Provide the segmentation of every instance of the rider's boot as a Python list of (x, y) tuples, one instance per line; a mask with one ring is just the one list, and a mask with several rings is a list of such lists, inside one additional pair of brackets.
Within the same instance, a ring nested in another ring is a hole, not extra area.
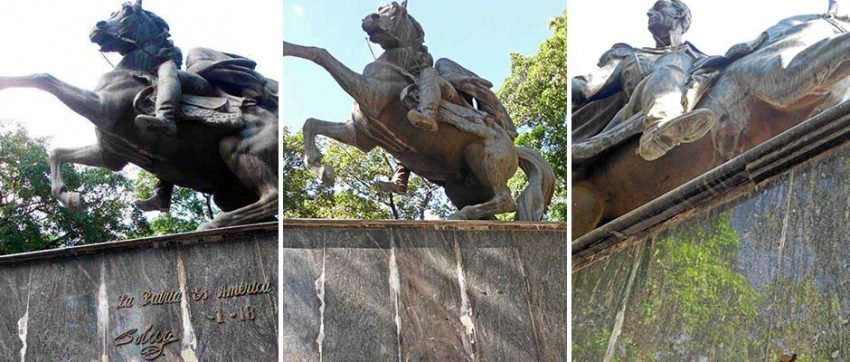
[(167, 134), (168, 135), (176, 135), (177, 131), (176, 120), (176, 114), (182, 92), (180, 81), (178, 77), (176, 64), (172, 61), (167, 61), (159, 66), (157, 87), (156, 110), (154, 116), (142, 114), (136, 116), (135, 123), (138, 127), (151, 132)]
[(645, 115), (644, 126), (644, 131), (640, 139), (637, 153), (646, 160), (650, 161), (660, 158), (673, 148), (681, 144), (695, 141), (706, 134), (714, 124), (715, 118), (712, 111), (705, 109), (700, 109), (685, 113), (680, 94), (671, 93), (671, 94), (660, 97), (655, 101)]
[(415, 126), (430, 132), (436, 132), (438, 128), (436, 120), (436, 117), (442, 96), (442, 92), (437, 79), (438, 75), (435, 69), (431, 67), (426, 67), (421, 70), (417, 83), (419, 90), (419, 98), (420, 100), (418, 109), (410, 110), (407, 115), (409, 121)]

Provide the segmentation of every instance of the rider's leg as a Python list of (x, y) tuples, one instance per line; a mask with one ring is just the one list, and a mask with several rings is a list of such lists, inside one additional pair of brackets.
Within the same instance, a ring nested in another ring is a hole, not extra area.
[(441, 88), (438, 79), (439, 75), (433, 67), (424, 67), (421, 71), (416, 83), (419, 90), (419, 108), (408, 111), (408, 120), (415, 126), (434, 133), (437, 129), (437, 125), (436, 118), (442, 96)]
[(641, 100), (641, 109), (645, 110), (644, 127), (644, 132), (640, 139), (638, 153), (643, 158), (647, 160), (653, 160), (662, 156), (681, 143), (693, 142), (708, 133), (715, 121), (714, 113), (707, 109), (699, 109), (686, 113), (683, 101), (693, 62), (689, 54), (681, 51), (677, 51), (665, 55), (658, 59), (655, 71), (647, 78)]
[(656, 70), (648, 77), (644, 89), (648, 91), (643, 96), (643, 107), (646, 111), (645, 126), (646, 130), (659, 126), (684, 112), (682, 100), (692, 64), (689, 54), (679, 51), (666, 54), (656, 61)]
[(137, 115), (136, 120), (137, 126), (153, 132), (159, 132), (173, 135), (177, 133), (176, 120), (177, 107), (179, 107), (180, 97), (182, 93), (181, 83), (178, 74), (177, 64), (170, 60), (159, 65), (158, 72), (156, 110), (154, 116), (144, 115)]

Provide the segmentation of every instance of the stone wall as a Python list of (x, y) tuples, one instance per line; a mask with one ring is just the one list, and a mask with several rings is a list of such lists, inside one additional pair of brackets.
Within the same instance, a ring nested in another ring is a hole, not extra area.
[(845, 145), (785, 170), (777, 176), (763, 182), (718, 192), (712, 201), (641, 234), (616, 243), (602, 256), (579, 266), (572, 276), (573, 359), (577, 361), (774, 361), (796, 354), (798, 361), (850, 360), (850, 148)]
[(567, 235), (565, 226), (557, 224), (478, 222), (403, 222), (293, 220), (284, 222), (284, 238), (282, 248), (282, 334), (281, 354), (284, 360), (329, 361), (359, 360), (366, 361), (407, 360), (558, 361), (566, 360), (567, 338)]
[(139, 361), (147, 359), (166, 361), (274, 361), (278, 356), (277, 273), (278, 227), (277, 223), (248, 226), (155, 238), (99, 244), (73, 248), (0, 257), (0, 355), (4, 361)]

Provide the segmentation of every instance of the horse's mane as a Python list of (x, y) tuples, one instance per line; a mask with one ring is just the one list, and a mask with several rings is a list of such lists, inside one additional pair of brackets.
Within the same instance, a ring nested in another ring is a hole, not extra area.
[(421, 45), (424, 44), (424, 29), (420, 23), (413, 16), (408, 13), (407, 12), (407, 17), (411, 22), (416, 33), (416, 40), (419, 44), (417, 45)]

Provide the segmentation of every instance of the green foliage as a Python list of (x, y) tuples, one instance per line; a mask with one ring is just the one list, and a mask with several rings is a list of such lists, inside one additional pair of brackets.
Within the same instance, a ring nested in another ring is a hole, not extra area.
[(203, 219), (209, 218), (205, 196), (191, 190), (176, 188), (174, 195), (171, 215), (155, 215), (150, 219), (132, 205), (133, 196), (146, 197), (151, 195), (155, 180), (153, 176), (143, 171), (133, 180), (124, 173), (117, 173), (106, 169), (68, 165), (63, 166), (63, 174), (68, 190), (80, 192), (83, 202), (83, 209), (77, 212), (62, 207), (51, 192), (47, 146), (46, 139), (30, 137), (20, 125), (6, 122), (0, 124), (0, 254), (5, 254), (39, 250), (194, 230)]
[(129, 189), (130, 183), (124, 176), (102, 169), (79, 169), (66, 165), (63, 170), (68, 190), (86, 189), (82, 196), (86, 212), (76, 213), (62, 207), (51, 194), (48, 157), (44, 140), (30, 138), (26, 131), (16, 124), (2, 123), (0, 127), (0, 254), (14, 253), (112, 240), (125, 235), (142, 221), (133, 218), (122, 195)]
[[(567, 23), (566, 12), (549, 22), (553, 35), (541, 44), (536, 54), (528, 56), (515, 53), (511, 54), (511, 74), (499, 89), (498, 94), (520, 131), (517, 144), (540, 150), (554, 168), (558, 181), (556, 194), (548, 216), (550, 220), (566, 221), (567, 202), (566, 183), (568, 165), (567, 152), (568, 128), (566, 124), (567, 104), (567, 82), (566, 45)], [(517, 196), (524, 185), (517, 180), (511, 182), (512, 189)]]
[[(190, 189), (179, 187), (175, 187), (172, 197), (171, 210), (167, 213), (158, 213), (150, 219), (147, 229), (139, 230), (136, 236), (163, 235), (193, 231), (202, 223), (211, 220), (218, 211), (212, 202), (209, 195), (202, 194)], [(157, 182), (156, 177), (148, 172), (140, 170), (138, 175), (133, 181), (135, 197), (139, 199), (145, 199), (152, 196)]]
[(740, 239), (730, 224), (731, 215), (723, 214), (709, 228), (700, 230), (690, 235), (678, 235), (658, 240), (653, 249), (643, 287), (636, 285), (634, 307), (631, 318), (629, 332), (624, 332), (622, 345), (628, 346), (625, 360), (656, 360), (653, 348), (674, 338), (681, 338), (683, 351), (715, 351), (718, 356), (737, 356), (746, 361), (749, 354), (761, 341), (752, 340), (750, 333), (758, 328), (757, 324), (759, 311), (766, 300), (766, 294), (755, 289), (742, 273), (736, 270), (735, 261), (740, 245)]
[(336, 186), (322, 185), (305, 167), (302, 161), (304, 142), (302, 133), (290, 134), (285, 129), (283, 145), (283, 217), (296, 218), (339, 218), (362, 219), (422, 219), (432, 214), (438, 217), (446, 217), (451, 211), (451, 207), (445, 200), (441, 188), (419, 177), (411, 177), (407, 195), (396, 195), (380, 191), (374, 187), (373, 182), (380, 179), (387, 180), (391, 177), (396, 165), (395, 161), (385, 153), (377, 149), (365, 154), (358, 149), (331, 141), (319, 142), (324, 154), (323, 161), (334, 168), (336, 177)]

